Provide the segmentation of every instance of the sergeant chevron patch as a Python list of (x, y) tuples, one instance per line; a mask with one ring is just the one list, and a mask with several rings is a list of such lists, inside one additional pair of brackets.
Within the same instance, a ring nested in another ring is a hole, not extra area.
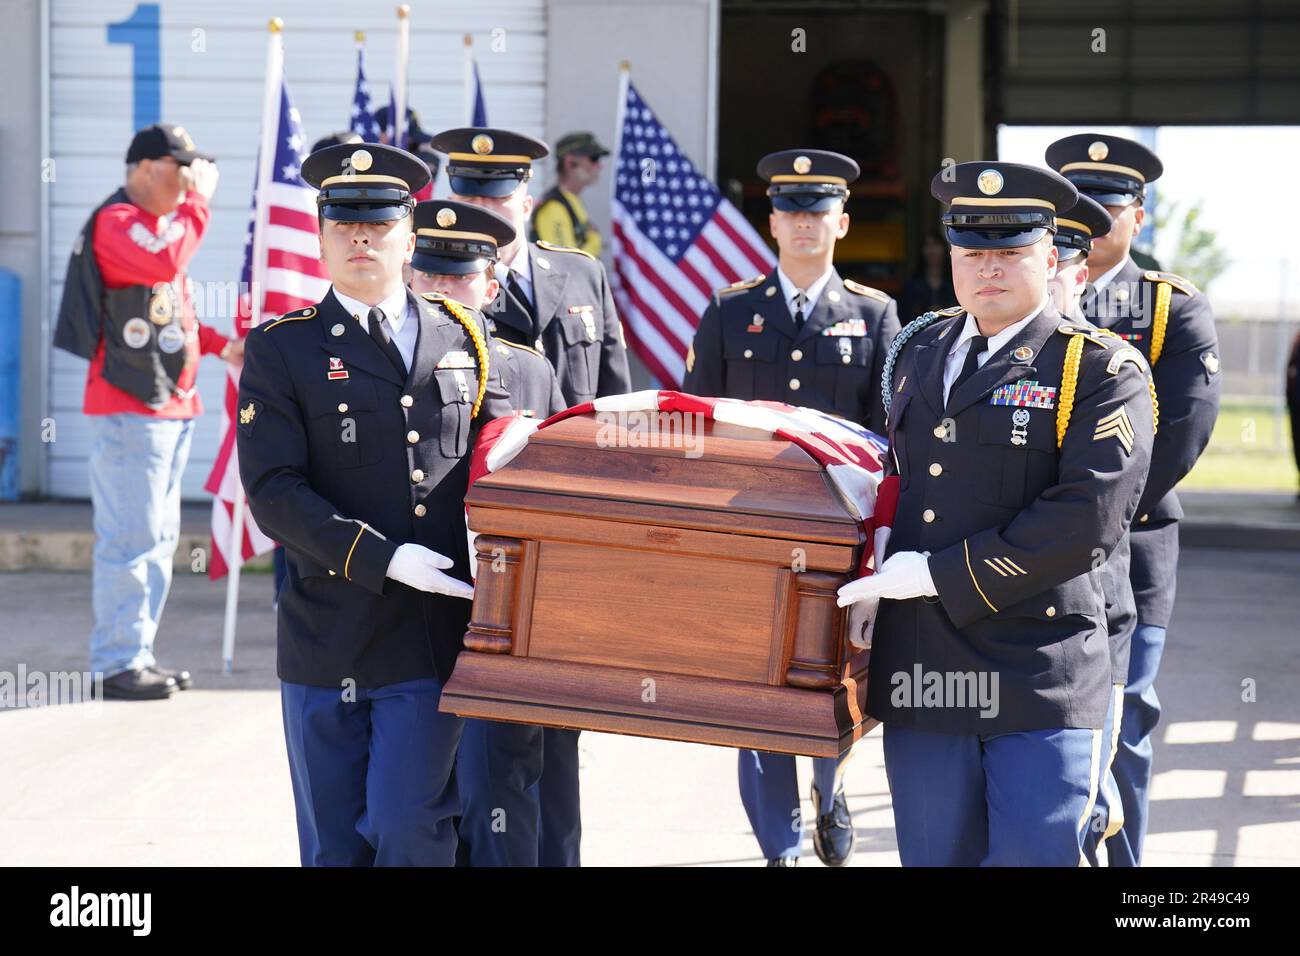
[(1112, 437), (1116, 437), (1124, 448), (1127, 454), (1131, 454), (1135, 435), (1125, 407), (1122, 407), (1101, 419), (1098, 423), (1095, 430), (1093, 440), (1099, 441)]

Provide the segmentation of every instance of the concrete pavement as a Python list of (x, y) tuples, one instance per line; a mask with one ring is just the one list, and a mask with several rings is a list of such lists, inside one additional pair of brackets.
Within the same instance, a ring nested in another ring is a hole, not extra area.
[[(178, 574), (157, 647), (160, 661), (194, 670), (196, 687), (166, 702), (86, 704), (0, 711), (0, 748), (7, 772), (0, 793), (0, 863), (23, 865), (293, 865), (298, 861), (276, 686), (269, 574), (244, 576), (235, 674), (221, 676), (219, 651), (224, 590), (198, 575)], [(1149, 865), (1300, 865), (1300, 649), (1295, 642), (1300, 609), (1300, 553), (1186, 550), (1177, 607), (1159, 686), (1166, 713), (1157, 747)], [(734, 750), (588, 733), (582, 736), (584, 861), (596, 865), (759, 865), (761, 861), (737, 794)], [(80, 670), (89, 622), (89, 576), (83, 573), (0, 573), (0, 671)], [(860, 843), (852, 865), (898, 865), (878, 731), (856, 748), (845, 779)], [(806, 839), (804, 865), (819, 866)], [(810, 767), (800, 762), (805, 793)]]

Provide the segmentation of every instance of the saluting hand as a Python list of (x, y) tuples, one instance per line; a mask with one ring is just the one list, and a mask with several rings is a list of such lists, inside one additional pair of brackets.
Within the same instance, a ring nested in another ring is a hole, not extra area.
[(886, 560), (876, 574), (859, 579), (842, 586), (838, 592), (837, 605), (843, 607), (868, 599), (886, 599), (899, 600), (927, 596), (936, 596), (937, 592), (928, 565), (928, 553), (907, 551), (896, 553)]
[(386, 576), (418, 590), (471, 600), (474, 592), (473, 586), (443, 573), (443, 569), (450, 569), (454, 563), (451, 559), (421, 545), (409, 543), (399, 546), (390, 561)]

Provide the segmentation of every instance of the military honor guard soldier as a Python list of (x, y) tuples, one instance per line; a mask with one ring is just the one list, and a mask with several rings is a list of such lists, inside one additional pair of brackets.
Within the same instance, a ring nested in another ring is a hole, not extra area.
[[(1112, 692), (1102, 733), (1102, 751), (1096, 801), (1091, 820), (1085, 834), (1083, 852), (1090, 865), (1100, 865), (1097, 849), (1103, 838), (1118, 831), (1123, 822), (1123, 814), (1111, 768), (1118, 745), (1123, 689), (1127, 679), (1130, 646), (1137, 619), (1135, 602), (1130, 579), (1130, 535), (1126, 533), (1115, 547), (1102, 570), (1111, 661)], [(1054, 305), (1070, 322), (1087, 323), (1078, 305), (1087, 288), (1091, 242), (1108, 234), (1113, 221), (1106, 209), (1089, 196), (1081, 193), (1074, 207), (1057, 217), (1057, 231), (1054, 241), (1058, 257), (1056, 273), (1048, 285)]]
[(1094, 241), (1089, 259), (1092, 287), (1080, 302), (1083, 313), (1096, 326), (1109, 330), (1141, 352), (1151, 367), (1161, 423), (1155, 438), (1150, 473), (1138, 507), (1131, 540), (1131, 578), (1138, 620), (1132, 638), (1120, 726), (1120, 742), (1112, 769), (1124, 812), (1122, 829), (1105, 841), (1111, 866), (1139, 866), (1147, 824), (1152, 751), (1151, 738), (1161, 710), (1154, 686), (1175, 596), (1178, 543), (1177, 523), (1184, 514), (1174, 489), (1207, 446), (1218, 414), (1221, 384), (1217, 334), (1209, 301), (1188, 281), (1174, 274), (1144, 270), (1132, 260), (1131, 245), (1143, 226), (1145, 187), (1164, 171), (1160, 159), (1140, 143), (1108, 135), (1085, 133), (1062, 138), (1048, 147), (1045, 160), (1084, 193), (1105, 206), (1115, 222), (1108, 234)]
[(1111, 676), (1099, 555), (1109, 557), (1133, 518), (1149, 461), (1155, 419), (1142, 357), (1126, 344), (1065, 320), (1051, 303), (1047, 287), (1058, 260), (1052, 241), (1058, 212), (1075, 206), (1076, 190), (1057, 174), (1008, 162), (961, 163), (935, 176), (931, 193), (943, 203), (958, 307), (924, 315), (906, 326), (892, 345), (883, 376), (888, 408), (889, 468), (900, 477), (900, 496), (886, 559), (877, 573), (841, 587), (840, 604), (881, 598), (874, 633), (867, 709), (884, 724), (884, 757), (892, 795), (900, 856), (904, 865), (1078, 865), (1095, 798)]
[[(457, 756), (457, 777), (462, 807), (459, 830), (458, 862), (472, 866), (578, 865), (581, 836), (577, 733), (530, 725), (467, 719)], [(516, 229), (508, 220), (485, 208), (452, 200), (432, 200), (418, 204), (415, 211), (416, 243), (410, 284), (416, 292), (437, 292), (476, 308), (487, 307), (500, 291), (493, 271), (500, 249), (515, 241)], [(554, 371), (545, 358), (526, 346), (493, 337), (490, 352), (516, 411), (543, 419), (567, 407)]]
[(412, 193), (428, 183), (428, 170), (417, 158), (388, 146), (344, 144), (313, 153), (302, 165), (303, 178), (318, 189), (321, 254), (333, 285), (319, 304), (284, 316), (249, 333), (239, 396), (237, 435), (241, 476), (254, 518), (288, 550), (290, 572), (279, 601), (277, 639), (285, 731), (303, 865), (452, 865), (456, 839), (452, 822), (460, 808), (453, 764), (463, 721), (437, 711), (441, 686), (450, 673), (467, 627), (472, 593), (463, 509), (473, 437), (483, 422), (512, 412), (491, 366), (484, 318), (456, 301), (408, 292), (401, 274), (415, 247)]
[[(887, 348), (900, 327), (895, 302), (882, 292), (840, 277), (833, 265), (835, 241), (846, 236), (850, 221), (845, 209), (850, 184), (860, 175), (857, 164), (846, 156), (821, 150), (797, 149), (770, 154), (759, 161), (758, 172), (768, 183), (772, 209), (768, 225), (780, 251), (776, 273), (739, 283), (715, 293), (701, 320), (688, 355), (683, 390), (697, 395), (778, 401), (833, 413), (882, 433), (885, 419), (879, 378)], [(770, 866), (797, 866), (803, 836), (795, 757), (741, 749), (738, 768), (741, 798), (758, 841)], [(812, 801), (818, 815), (813, 848), (827, 865), (842, 865), (852, 854), (855, 836), (842, 785), (842, 760), (821, 757), (813, 761)]]
[(630, 391), (630, 376), (625, 344), (607, 276), (600, 262), (582, 250), (525, 240), (534, 201), (528, 186), (532, 176), (532, 162), (549, 154), (547, 144), (523, 134), (488, 128), (458, 128), (436, 134), (431, 147), (446, 154), (449, 185), (454, 199), (485, 207), (509, 220), (518, 233), (515, 240), (500, 249), (495, 274), (501, 289), (495, 302), (486, 309), (495, 336), (532, 347), (553, 363), (567, 405)]

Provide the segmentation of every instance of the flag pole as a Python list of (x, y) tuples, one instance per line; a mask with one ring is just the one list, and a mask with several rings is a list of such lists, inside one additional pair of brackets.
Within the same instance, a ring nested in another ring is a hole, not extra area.
[[(263, 310), (263, 293), (265, 278), (265, 224), (270, 180), (275, 158), (277, 129), (270, 119), (278, 113), (283, 59), (282, 33), (283, 21), (276, 16), (268, 24), (269, 36), (258, 167), (256, 171), (255, 190), (256, 201), (253, 234), (253, 257), (250, 270), (250, 329), (261, 324)], [(240, 578), (243, 553), (245, 498), (242, 482), (236, 482), (235, 497), (232, 510), (230, 539), (227, 549), (227, 585), (222, 645), (222, 672), (228, 675), (232, 673)]]
[(473, 69), (473, 35), (466, 33), (463, 38), (463, 93), (465, 125), (472, 125), (474, 120), (475, 95)]
[(404, 149), (406, 128), (407, 82), (409, 51), (410, 5), (403, 4), (397, 7), (398, 24), (397, 47), (393, 88), (393, 145)]

